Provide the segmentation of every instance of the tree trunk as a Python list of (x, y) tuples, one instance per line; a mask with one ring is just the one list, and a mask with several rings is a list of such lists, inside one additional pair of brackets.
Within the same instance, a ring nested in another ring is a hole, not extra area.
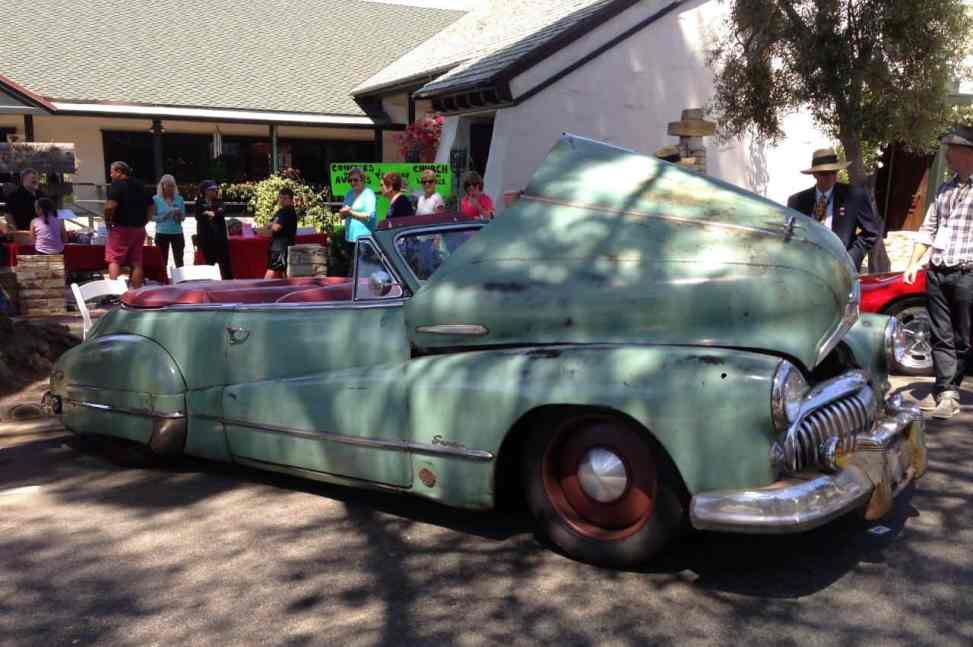
[(885, 224), (878, 210), (873, 190), (869, 187), (867, 174), (864, 166), (861, 142), (859, 136), (848, 129), (841, 127), (839, 134), (839, 138), (845, 151), (846, 158), (851, 164), (848, 169), (850, 184), (863, 188), (868, 194), (872, 209), (880, 221), (882, 234), (868, 254), (867, 273), (890, 272), (891, 264), (884, 245)]

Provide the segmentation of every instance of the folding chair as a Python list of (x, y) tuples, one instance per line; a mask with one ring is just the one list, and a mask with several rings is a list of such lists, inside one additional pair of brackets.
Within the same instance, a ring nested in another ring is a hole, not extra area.
[(86, 338), (88, 332), (92, 326), (91, 316), (86, 302), (108, 295), (120, 296), (128, 290), (126, 281), (122, 279), (105, 279), (90, 282), (80, 286), (76, 283), (71, 283), (71, 290), (83, 319), (83, 337)]
[(204, 280), (222, 280), (219, 264), (213, 265), (199, 265), (185, 266), (181, 268), (175, 267), (171, 269), (171, 281), (173, 284), (187, 281)]

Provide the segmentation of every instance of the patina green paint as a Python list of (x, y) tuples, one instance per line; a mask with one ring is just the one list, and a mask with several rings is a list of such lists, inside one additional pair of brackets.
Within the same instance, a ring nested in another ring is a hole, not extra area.
[(863, 313), (855, 325), (843, 338), (843, 342), (849, 347), (861, 367), (869, 372), (879, 382), (873, 386), (879, 387), (886, 377), (888, 370), (884, 348), (884, 333), (890, 317), (883, 315)]
[(212, 460), (232, 461), (227, 441), (224, 426), (220, 421), (223, 411), (222, 405), (223, 387), (214, 387), (187, 392), (186, 397), (187, 406), (190, 413), (187, 423), (187, 438), (184, 453)]
[[(823, 341), (838, 326), (855, 276), (838, 238), (804, 216), (720, 182), (688, 172), (668, 164), (595, 143), (565, 137), (538, 170), (521, 199), (451, 256), (406, 306), (406, 319), (412, 342), (420, 348), (446, 349), (469, 345), (608, 342), (623, 343), (694, 344), (762, 349), (791, 356), (810, 368)], [(418, 333), (418, 327), (447, 323), (471, 323), (485, 326), (490, 334), (476, 338)], [(794, 217), (793, 231), (788, 231), (787, 217)]]

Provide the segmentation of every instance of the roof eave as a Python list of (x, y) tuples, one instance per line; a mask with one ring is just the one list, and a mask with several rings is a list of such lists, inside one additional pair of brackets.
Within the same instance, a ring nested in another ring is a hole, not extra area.
[(45, 98), (31, 91), (7, 77), (0, 75), (0, 90), (29, 105), (49, 113), (52, 113), (56, 111), (52, 104)]

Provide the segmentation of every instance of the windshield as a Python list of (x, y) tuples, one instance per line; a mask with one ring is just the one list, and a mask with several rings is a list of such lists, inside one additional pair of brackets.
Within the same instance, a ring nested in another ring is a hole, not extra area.
[(396, 240), (397, 251), (406, 262), (419, 281), (426, 281), (440, 266), (444, 261), (478, 231), (478, 227), (431, 232), (424, 232), (403, 235)]

